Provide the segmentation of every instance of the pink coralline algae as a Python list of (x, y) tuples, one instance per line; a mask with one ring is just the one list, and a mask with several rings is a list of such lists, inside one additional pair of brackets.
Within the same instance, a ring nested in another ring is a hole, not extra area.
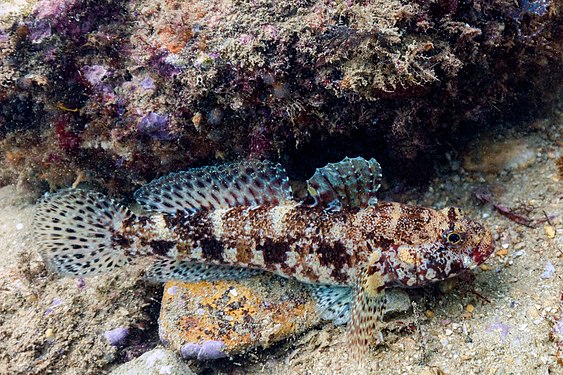
[(29, 39), (34, 43), (41, 43), (44, 39), (49, 37), (52, 35), (51, 26), (49, 22), (45, 20), (39, 20), (29, 24), (30, 28), (30, 32)]
[(91, 66), (85, 66), (82, 70), (83, 74), (85, 78), (92, 86), (97, 87), (101, 85), (104, 79), (104, 78), (108, 76), (108, 70), (104, 66), (98, 65)]
[(129, 329), (125, 327), (119, 327), (114, 329), (106, 331), (104, 334), (104, 336), (109, 343), (113, 346), (123, 346), (125, 343), (129, 335)]
[(187, 359), (210, 360), (221, 358), (223, 358), (227, 355), (223, 352), (224, 342), (211, 340), (205, 342), (201, 344), (196, 344), (194, 343), (185, 345), (181, 348), (180, 353), (183, 358)]
[(40, 0), (35, 6), (35, 16), (40, 19), (47, 18), (57, 17), (66, 12), (76, 5), (80, 1), (76, 0)]

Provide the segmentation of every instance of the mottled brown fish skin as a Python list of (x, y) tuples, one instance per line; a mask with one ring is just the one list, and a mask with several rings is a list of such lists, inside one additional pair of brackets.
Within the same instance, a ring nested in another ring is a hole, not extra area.
[[(153, 216), (147, 220), (128, 223), (126, 231), (136, 235), (136, 246), (151, 247), (154, 254), (202, 263), (239, 266), (260, 269), (308, 283), (352, 286), (360, 273), (367, 267), (386, 276), (382, 287), (393, 283), (413, 287), (451, 276), (470, 266), (480, 252), (489, 252), (488, 246), (480, 244), (490, 233), (480, 225), (465, 218), (458, 209), (450, 208), (438, 211), (426, 208), (391, 202), (381, 202), (368, 208), (327, 212), (321, 208), (294, 203), (277, 206), (238, 207), (208, 211), (203, 210), (191, 215)], [(463, 246), (447, 244), (446, 235), (457, 231), (463, 239)]]

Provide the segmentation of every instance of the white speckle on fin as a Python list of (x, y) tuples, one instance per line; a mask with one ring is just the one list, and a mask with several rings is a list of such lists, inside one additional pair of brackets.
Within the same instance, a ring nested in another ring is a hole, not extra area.
[(35, 240), (38, 245), (39, 251), (48, 266), (63, 275), (76, 276), (93, 275), (107, 272), (125, 265), (130, 261), (121, 248), (115, 248), (111, 236), (120, 231), (123, 221), (134, 216), (129, 210), (115, 203), (101, 194), (87, 191), (68, 189), (46, 197), (39, 203), (35, 213), (33, 227)]
[(317, 302), (317, 311), (322, 319), (327, 320), (331, 320), (336, 325), (342, 325), (347, 323), (350, 319), (351, 289), (352, 288), (327, 285), (310, 285)]
[(347, 157), (338, 163), (330, 163), (325, 167), (317, 169), (315, 173), (307, 182), (308, 193), (314, 198), (316, 204), (324, 206), (328, 211), (340, 211), (342, 207), (353, 208), (360, 208), (377, 204), (377, 199), (375, 193), (380, 188), (382, 177), (381, 168), (378, 162), (373, 158), (368, 161), (361, 157), (353, 158)]
[(263, 273), (263, 271), (255, 269), (241, 267), (221, 265), (215, 265), (170, 259), (160, 259), (155, 261), (149, 269), (145, 273), (144, 278), (152, 282), (165, 282), (171, 280), (180, 280), (192, 282), (199, 281), (211, 281), (228, 279), (233, 280), (245, 278)]
[(278, 164), (267, 161), (247, 161), (216, 166), (198, 168), (182, 172), (173, 173), (153, 181), (139, 189), (135, 194), (135, 198), (144, 209), (169, 214), (175, 214), (180, 211), (191, 213), (201, 209), (223, 209), (241, 205), (252, 206), (267, 204), (275, 205), (292, 199), (291, 189), (285, 170)]
[(365, 272), (360, 278), (354, 290), (354, 295), (351, 313), (351, 318), (348, 327), (348, 337), (353, 357), (358, 361), (362, 362), (374, 337), (379, 337), (382, 341), (382, 335), (378, 328), (379, 321), (382, 321), (386, 306), (386, 297), (382, 276), (376, 273), (372, 274)]

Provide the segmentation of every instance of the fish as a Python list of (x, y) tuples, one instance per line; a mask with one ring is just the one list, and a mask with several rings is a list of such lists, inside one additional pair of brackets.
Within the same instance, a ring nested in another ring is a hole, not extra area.
[(392, 287), (415, 288), (449, 278), (474, 268), (486, 260), (495, 249), (492, 234), (485, 226), (471, 219), (459, 208), (449, 207), (438, 210), (395, 202), (379, 201), (376, 195), (382, 180), (381, 166), (375, 159), (347, 158), (319, 169), (307, 182), (308, 198), (303, 201), (294, 200), (287, 173), (279, 164), (269, 161), (244, 161), (204, 167), (169, 174), (144, 185), (133, 195), (143, 211), (138, 214), (98, 192), (78, 189), (67, 189), (47, 196), (39, 203), (34, 216), (34, 238), (47, 267), (64, 276), (82, 277), (96, 275), (145, 262), (144, 278), (155, 283), (173, 280), (198, 281), (246, 278), (261, 273), (270, 273), (307, 284), (312, 290), (320, 316), (337, 324), (347, 324), (347, 335), (352, 353), (362, 359), (374, 338), (383, 339), (378, 325), (385, 311), (387, 289)]

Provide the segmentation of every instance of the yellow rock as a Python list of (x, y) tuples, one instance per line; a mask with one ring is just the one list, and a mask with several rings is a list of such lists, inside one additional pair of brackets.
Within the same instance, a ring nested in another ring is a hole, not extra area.
[(54, 333), (53, 329), (50, 328), (45, 331), (45, 338), (48, 339), (52, 338), (54, 334)]
[(319, 323), (320, 319), (315, 310), (315, 303), (305, 288), (298, 283), (271, 277), (262, 276), (238, 281), (190, 282), (172, 281), (165, 284), (159, 321), (159, 331), (162, 341), (179, 352), (186, 358), (210, 359), (242, 353), (257, 345), (266, 347), (289, 336), (297, 334)]
[(547, 225), (549, 226), (544, 226), (544, 230), (547, 237), (551, 239), (555, 237), (556, 232), (554, 227)]
[(476, 309), (475, 308), (472, 304), (468, 304), (466, 307), (466, 311), (469, 313), (474, 313), (472, 312)]
[(508, 255), (508, 249), (501, 249), (496, 252), (496, 255), (500, 256), (504, 256)]

